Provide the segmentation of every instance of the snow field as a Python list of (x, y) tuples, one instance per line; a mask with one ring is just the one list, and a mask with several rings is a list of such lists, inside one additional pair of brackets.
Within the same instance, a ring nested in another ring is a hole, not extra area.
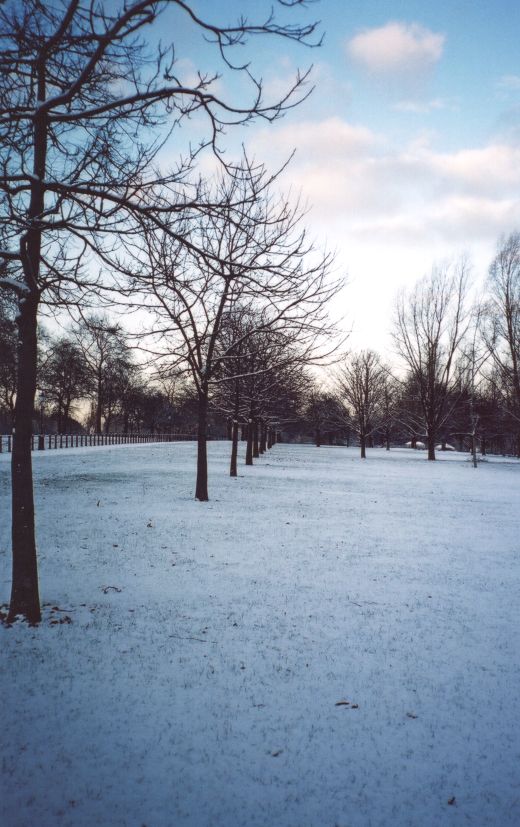
[[(238, 480), (227, 477), (229, 443), (209, 443), (210, 503), (193, 501), (195, 446), (191, 443), (51, 451), (34, 455), (41, 585), (45, 622), (33, 630), (22, 624), (0, 629), (2, 692), (2, 776), (0, 822), (8, 827), (103, 825), (107, 827), (399, 827), (517, 825), (520, 821), (519, 585), (520, 462), (492, 460), (475, 470), (462, 454), (451, 453), (430, 464), (422, 452), (372, 450), (362, 463), (356, 449), (278, 445), (249, 468), (240, 465)], [(0, 530), (0, 603), (8, 601), (10, 580), (9, 525), (5, 515)], [(8, 457), (0, 456), (3, 513), (8, 511)]]

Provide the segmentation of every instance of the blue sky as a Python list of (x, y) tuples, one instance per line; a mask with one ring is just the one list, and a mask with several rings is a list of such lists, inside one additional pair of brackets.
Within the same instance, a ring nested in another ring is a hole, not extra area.
[[(348, 273), (349, 285), (343, 295), (341, 309), (355, 326), (352, 346), (388, 347), (384, 332), (389, 329), (394, 293), (429, 271), (433, 264), (465, 254), (472, 260), (475, 281), (482, 282), (499, 236), (520, 226), (520, 4), (503, 0), (462, 2), (455, 0), (387, 2), (380, 0), (324, 0), (309, 6), (302, 19), (321, 19), (325, 38), (321, 49), (307, 50), (276, 39), (254, 39), (246, 54), (264, 80), (266, 95), (275, 97), (288, 86), (296, 68), (314, 64), (313, 81), (316, 87), (311, 98), (274, 125), (257, 124), (226, 140), (231, 153), (241, 140), (255, 157), (275, 166), (296, 147), (296, 155), (281, 184), (301, 194), (311, 207), (307, 221), (314, 235), (336, 249), (339, 267)], [(257, 20), (269, 5), (254, 1), (209, 3), (198, 4), (202, 14), (234, 20), (239, 12)], [(179, 58), (189, 66), (213, 67), (214, 54), (182, 28), (176, 29)], [(234, 83), (223, 77), (220, 88), (225, 94)], [(303, 17), (301, 11), (286, 17)]]

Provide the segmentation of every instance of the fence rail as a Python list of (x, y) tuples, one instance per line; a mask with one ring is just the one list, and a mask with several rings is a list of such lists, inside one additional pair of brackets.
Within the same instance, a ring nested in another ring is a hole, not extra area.
[[(64, 448), (106, 446), (117, 445), (191, 441), (197, 438), (194, 434), (164, 433), (160, 434), (55, 434), (31, 435), (31, 450), (51, 450)], [(0, 452), (12, 452), (13, 435), (0, 435)]]

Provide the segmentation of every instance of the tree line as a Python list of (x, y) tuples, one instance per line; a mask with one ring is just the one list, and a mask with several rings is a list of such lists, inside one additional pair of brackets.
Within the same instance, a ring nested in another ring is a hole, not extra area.
[(436, 450), (452, 447), (471, 451), (476, 466), (477, 453), (498, 452), (520, 455), (520, 233), (514, 232), (499, 241), (497, 252), (491, 263), (482, 295), (469, 304), (469, 265), (463, 260), (451, 265), (437, 266), (410, 289), (399, 294), (394, 307), (392, 333), (395, 355), (390, 364), (372, 350), (349, 354), (330, 380), (326, 390), (314, 390), (307, 406), (307, 416), (313, 424), (317, 444), (323, 432), (333, 435), (338, 432), (344, 437), (355, 435), (360, 444), (361, 456), (365, 458), (367, 444), (384, 444), (388, 449), (392, 441), (427, 448), (429, 460), (435, 460)]
[[(292, 357), (277, 355), (280, 367), (305, 358), (317, 359), (328, 336), (325, 306), (340, 286), (329, 277), (333, 259), (310, 244), (302, 224), (302, 210), (272, 192), (276, 175), (244, 157), (237, 161), (226, 152), (226, 134), (257, 119), (272, 123), (309, 94), (309, 71), (298, 72), (281, 96), (272, 98), (254, 67), (254, 44), (268, 37), (313, 48), (321, 43), (315, 22), (307, 20), (304, 0), (278, 1), (279, 18), (270, 4), (256, 4), (252, 20), (241, 15), (236, 22), (221, 22), (228, 12), (219, 8), (201, 12), (186, 0), (131, 0), (106, 4), (97, 0), (56, 0), (52, 2), (6, 0), (0, 7), (0, 286), (16, 308), (10, 320), (16, 327), (16, 372), (13, 391), (6, 402), (13, 416), (12, 487), (12, 541), (13, 573), (9, 619), (21, 615), (31, 622), (40, 621), (31, 455), (30, 451), (42, 342), (41, 315), (69, 313), (77, 321), (110, 306), (137, 316), (150, 361), (165, 381), (186, 370), (196, 391), (198, 432), (197, 498), (207, 500), (207, 405), (220, 386), (252, 377), (245, 367), (247, 350), (256, 360), (254, 339), (269, 336)], [(104, 347), (107, 325), (90, 324), (89, 335), (100, 339), (82, 354), (96, 399), (95, 428), (115, 414), (107, 384), (90, 361), (94, 351)], [(214, 70), (187, 72), (176, 54), (183, 45), (163, 38), (190, 28), (195, 39), (202, 36), (212, 51)], [(228, 340), (219, 335), (232, 309), (244, 318), (242, 327), (233, 339), (234, 324), (227, 324)], [(114, 381), (124, 379), (125, 348), (118, 348)], [(180, 145), (189, 121), (195, 122), (197, 138)], [(252, 372), (267, 377), (272, 367), (263, 365)], [(66, 398), (60, 402), (62, 418), (68, 416)], [(230, 374), (232, 364), (240, 364), (240, 376)], [(199, 160), (213, 173), (204, 177)], [(70, 342), (63, 347), (73, 356)]]
[[(172, 335), (153, 372), (144, 370), (135, 360), (135, 339), (104, 315), (90, 315), (61, 337), (40, 336), (38, 379), (40, 410), (33, 413), (36, 430), (40, 413), (44, 415), (48, 427), (62, 433), (83, 427), (92, 432), (183, 432), (206, 439), (209, 413), (213, 434), (226, 435), (233, 441), (231, 472), (235, 474), (239, 427), (248, 440), (247, 463), (259, 455), (269, 429), (282, 430), (294, 439), (313, 434), (318, 446), (322, 441), (359, 442), (362, 458), (368, 445), (426, 445), (430, 459), (434, 459), (436, 448), (520, 454), (518, 359), (518, 297), (520, 293), (520, 239), (516, 233), (502, 240), (489, 272), (485, 293), (473, 308), (467, 308), (467, 263), (435, 270), (396, 300), (393, 335), (405, 369), (399, 372), (374, 351), (351, 353), (334, 368), (324, 372), (325, 391), (308, 371), (309, 353), (301, 349), (305, 329), (300, 326), (298, 337), (288, 335), (286, 314), (282, 314), (283, 328), (265, 327), (258, 304), (247, 307), (233, 301), (224, 304), (224, 312), (205, 307), (205, 324), (211, 321), (212, 346), (206, 350), (205, 376), (200, 372), (201, 330), (197, 329), (194, 302), (185, 318), (181, 313), (175, 323), (185, 336)], [(0, 306), (0, 406), (10, 431), (16, 394), (16, 328), (10, 305)], [(204, 290), (198, 286), (197, 301), (204, 305), (210, 293), (204, 268), (196, 268), (197, 278), (204, 278)], [(176, 299), (182, 300), (182, 288), (175, 277), (169, 288)], [(198, 493), (208, 490), (203, 474)], [(159, 340), (155, 340), (154, 358), (166, 333)], [(163, 304), (155, 321), (163, 324)]]

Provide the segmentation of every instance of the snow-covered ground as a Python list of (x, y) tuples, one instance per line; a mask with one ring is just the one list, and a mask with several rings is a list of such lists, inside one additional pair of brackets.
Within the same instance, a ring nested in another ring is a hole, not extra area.
[[(188, 827), (407, 827), (458, 825), (512, 827), (520, 824), (520, 463), (490, 459), (475, 470), (462, 454), (450, 453), (429, 464), (423, 452), (372, 450), (364, 463), (355, 449), (278, 445), (251, 468), (241, 466), (238, 480), (227, 477), (228, 443), (210, 443), (210, 503), (193, 501), (194, 447), (193, 443), (57, 451), (34, 455), (44, 623), (36, 629), (22, 624), (0, 628), (2, 769), (0, 823), (6, 827)], [(8, 456), (1, 457), (0, 603), (9, 596)]]

